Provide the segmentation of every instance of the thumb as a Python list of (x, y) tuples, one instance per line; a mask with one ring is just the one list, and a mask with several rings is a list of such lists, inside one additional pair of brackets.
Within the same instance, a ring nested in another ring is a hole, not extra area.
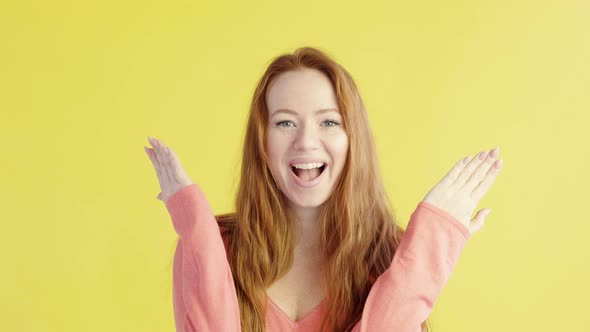
[(469, 225), (469, 228), (472, 234), (475, 233), (484, 227), (485, 220), (492, 210), (489, 208), (486, 208), (479, 210), (475, 217), (471, 221)]

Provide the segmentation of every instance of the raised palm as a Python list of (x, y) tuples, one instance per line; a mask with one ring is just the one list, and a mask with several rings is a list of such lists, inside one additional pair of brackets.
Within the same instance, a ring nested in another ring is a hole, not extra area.
[(172, 195), (185, 186), (192, 184), (192, 182), (181, 165), (176, 155), (173, 150), (166, 146), (163, 142), (153, 138), (147, 137), (153, 148), (144, 147), (155, 169), (159, 182), (161, 190), (157, 197), (165, 203)]
[(487, 216), (492, 210), (488, 208), (480, 209), (475, 218), (471, 219), (471, 217), (480, 200), (488, 191), (501, 169), (502, 165), (502, 160), (495, 160), (499, 154), (499, 148), (497, 147), (489, 151), (483, 151), (469, 160), (469, 157), (464, 158), (457, 162), (455, 165), (435, 187), (430, 190), (423, 200), (447, 212), (456, 218), (469, 229), (471, 233), (475, 233), (483, 227), (484, 221)]

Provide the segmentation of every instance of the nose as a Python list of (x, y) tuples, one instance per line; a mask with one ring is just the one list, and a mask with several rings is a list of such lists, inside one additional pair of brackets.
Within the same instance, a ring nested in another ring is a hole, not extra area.
[(318, 128), (312, 125), (303, 125), (297, 132), (294, 139), (293, 144), (293, 148), (296, 150), (314, 150), (320, 148), (320, 142)]

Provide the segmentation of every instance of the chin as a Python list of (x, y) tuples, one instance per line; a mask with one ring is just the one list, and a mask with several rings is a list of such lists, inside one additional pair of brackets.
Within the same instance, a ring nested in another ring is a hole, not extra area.
[(301, 199), (292, 199), (287, 196), (288, 199), (291, 205), (298, 208), (315, 208), (320, 207), (327, 201), (327, 197), (323, 198), (319, 197), (317, 198), (309, 197)]

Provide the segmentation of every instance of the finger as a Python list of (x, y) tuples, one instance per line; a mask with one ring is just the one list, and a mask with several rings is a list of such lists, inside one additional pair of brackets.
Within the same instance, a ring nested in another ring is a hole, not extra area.
[(158, 178), (160, 181), (162, 177), (161, 172), (161, 166), (160, 166), (155, 152), (154, 149), (146, 148), (146, 150), (148, 154), (156, 172)]
[(470, 177), (461, 188), (462, 189), (468, 192), (472, 192), (475, 187), (479, 184), (486, 175), (492, 165), (495, 161), (498, 155), (499, 151), (498, 146), (487, 153), (487, 155), (484, 160), (477, 168)]
[(145, 150), (147, 154), (155, 169), (158, 167), (157, 162), (157, 161), (154, 154), (153, 153), (153, 149), (149, 148), (144, 146), (144, 150)]
[(468, 156), (464, 158), (463, 158), (457, 162), (445, 176), (442, 181), (448, 181), (446, 182), (451, 183), (455, 182), (458, 176), (464, 168), (468, 161), (470, 157)]
[(480, 230), (484, 227), (485, 223), (485, 220), (490, 213), (491, 213), (491, 209), (487, 208), (478, 211), (475, 218), (470, 221), (469, 227), (468, 227), (472, 234), (473, 234)]
[(184, 175), (184, 170), (181, 165), (175, 153), (172, 149), (168, 148), (169, 157), (170, 161), (170, 167), (174, 170), (173, 175), (174, 175), (174, 179), (177, 183), (181, 183), (180, 175)]
[(174, 178), (172, 168), (171, 170), (170, 155), (169, 150), (167, 146), (163, 142), (159, 140), (155, 140), (158, 147), (158, 159), (160, 163), (161, 169), (162, 178), (168, 183), (173, 183)]
[(479, 184), (471, 193), (471, 198), (475, 201), (479, 201), (487, 192), (499, 174), (502, 168), (502, 159), (495, 161), (483, 180)]
[(169, 164), (170, 158), (169, 147), (162, 141), (158, 141), (158, 143), (160, 148), (162, 159), (166, 162), (164, 163)]
[(156, 152), (152, 149), (148, 149), (148, 152), (153, 164), (156, 171), (157, 176), (159, 184), (162, 190), (163, 184), (163, 180), (164, 176), (162, 173), (162, 169), (158, 162), (156, 155)]
[(157, 142), (155, 140), (154, 142), (154, 147), (153, 151), (152, 151), (156, 160), (158, 166), (158, 170), (159, 174), (162, 174), (164, 166), (162, 160), (160, 150)]
[(154, 147), (151, 152), (155, 161), (155, 166), (158, 177), (161, 182), (165, 177), (164, 173), (163, 175), (163, 170), (164, 166), (160, 159), (161, 159), (159, 149), (159, 145), (156, 139), (152, 138), (149, 138), (149, 140), (153, 147)]
[(156, 145), (156, 149), (159, 161), (161, 166), (166, 166), (168, 163), (168, 159), (169, 153), (167, 152), (168, 148), (167, 147), (164, 143), (163, 141), (157, 139), (153, 139)]
[[(149, 138), (152, 140), (150, 141), (154, 147), (154, 150), (158, 156), (158, 157), (161, 156), (161, 148), (159, 140), (158, 140), (154, 138)], [(160, 160), (160, 159), (161, 158), (157, 159)]]
[(472, 175), (477, 168), (484, 160), (486, 155), (486, 151), (482, 151), (474, 157), (471, 160), (464, 168), (460, 173), (457, 178), (454, 184), (460, 188), (464, 186), (464, 185)]

